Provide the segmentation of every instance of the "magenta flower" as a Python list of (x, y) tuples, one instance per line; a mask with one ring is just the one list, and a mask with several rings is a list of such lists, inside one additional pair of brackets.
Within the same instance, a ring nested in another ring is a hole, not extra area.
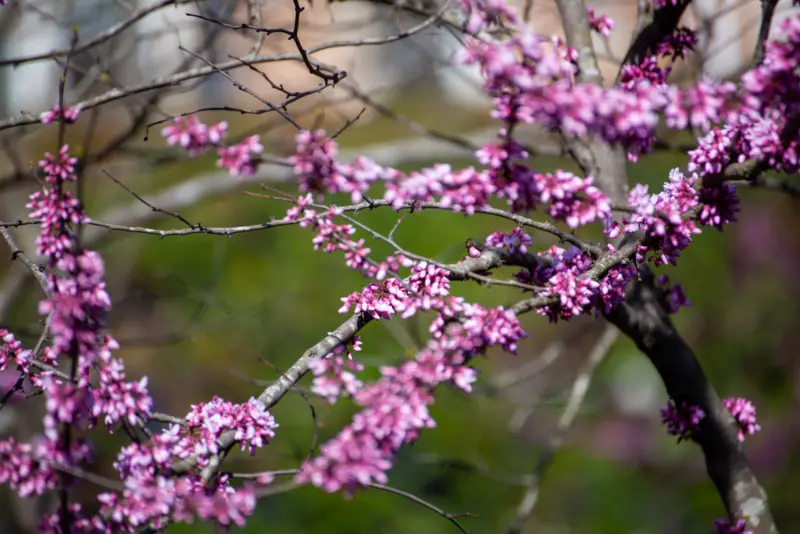
[(614, 21), (604, 14), (596, 14), (592, 7), (588, 7), (587, 10), (591, 29), (605, 37), (609, 37), (615, 25)]
[(678, 442), (690, 439), (691, 435), (696, 431), (700, 422), (705, 416), (704, 411), (697, 406), (689, 405), (685, 402), (681, 402), (678, 406), (673, 400), (670, 400), (667, 406), (661, 409), (662, 422), (667, 426), (667, 433), (678, 436)]

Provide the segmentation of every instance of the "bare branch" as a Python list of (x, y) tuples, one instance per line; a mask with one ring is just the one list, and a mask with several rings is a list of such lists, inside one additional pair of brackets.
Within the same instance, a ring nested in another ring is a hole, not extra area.
[(566, 434), (576, 417), (590, 385), (593, 374), (608, 352), (618, 336), (620, 330), (608, 324), (603, 331), (575, 378), (567, 404), (562, 414), (545, 450), (540, 454), (533, 472), (530, 481), (517, 510), (517, 514), (509, 529), (509, 534), (520, 534), (532, 514), (538, 499), (540, 481), (563, 442)]
[(71, 53), (76, 54), (86, 51), (118, 35), (148, 15), (171, 5), (176, 6), (197, 2), (194, 0), (162, 0), (152, 5), (140, 8), (132, 13), (128, 18), (112, 26), (84, 43), (78, 43), (73, 47), (44, 53), (9, 59), (0, 59), (0, 67), (7, 66), (17, 67), (23, 64), (38, 61), (54, 59), (67, 56)]

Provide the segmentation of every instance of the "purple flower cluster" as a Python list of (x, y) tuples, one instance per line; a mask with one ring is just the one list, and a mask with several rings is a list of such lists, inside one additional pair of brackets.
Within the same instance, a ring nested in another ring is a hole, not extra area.
[(389, 319), (394, 315), (405, 311), (410, 299), (408, 294), (402, 282), (395, 278), (390, 278), (378, 283), (371, 283), (360, 292), (354, 292), (348, 296), (341, 299), (343, 304), (338, 313), (347, 313), (352, 307), (355, 314), (368, 313), (375, 319)]
[[(690, 158), (689, 169), (703, 175), (720, 173), (729, 163), (740, 163), (752, 157), (778, 171), (793, 173), (800, 167), (800, 141), (791, 129), (794, 122), (800, 118), (800, 73), (797, 69), (797, 58), (800, 53), (800, 17), (789, 17), (780, 23), (781, 38), (768, 41), (763, 62), (742, 76), (742, 89), (736, 106), (729, 106), (723, 121), (725, 125), (712, 128), (707, 135), (700, 139), (697, 148), (689, 153)], [(713, 96), (709, 101), (716, 107)]]
[(486, 246), (495, 248), (506, 249), (512, 254), (520, 253), (525, 254), (528, 252), (527, 246), (533, 244), (532, 238), (519, 227), (515, 227), (510, 233), (494, 232), (488, 236), (485, 241)]
[(684, 58), (690, 53), (694, 51), (698, 42), (697, 32), (686, 27), (677, 27), (671, 34), (667, 35), (663, 41), (658, 45), (657, 52), (664, 56), (669, 56), (673, 61), (679, 58)]
[(548, 213), (555, 219), (565, 221), (569, 227), (575, 229), (597, 220), (605, 220), (611, 218), (611, 207), (607, 196), (596, 187), (592, 185), (593, 177), (580, 178), (571, 173), (559, 170), (552, 174), (536, 174), (535, 179), (539, 188), (541, 201), (549, 203)]
[(705, 78), (696, 85), (686, 90), (682, 90), (675, 87), (670, 88), (671, 101), (665, 110), (666, 123), (668, 127), (676, 129), (684, 129), (688, 127), (707, 132), (711, 129), (713, 124), (721, 122), (726, 114), (726, 108), (729, 104), (730, 98), (735, 94), (736, 88), (732, 82), (718, 82)]
[[(623, 228), (626, 233), (644, 232), (648, 239), (647, 244), (654, 253), (655, 264), (676, 264), (682, 250), (690, 244), (693, 235), (702, 233), (692, 218), (686, 215), (699, 205), (699, 195), (694, 185), (698, 180), (697, 175), (687, 177), (677, 169), (673, 169), (663, 191), (657, 195), (648, 195), (648, 186), (636, 185), (629, 194), (629, 206), (635, 211), (628, 217), (623, 219)], [(607, 229), (610, 237), (617, 236), (620, 230), (613, 222)], [(644, 262), (646, 249), (637, 255), (637, 261)]]
[(723, 400), (724, 406), (729, 410), (739, 426), (739, 430), (737, 436), (740, 442), (744, 442), (746, 435), (753, 435), (761, 429), (756, 420), (756, 408), (748, 399), (742, 398), (727, 398)]
[(748, 529), (746, 520), (741, 519), (736, 521), (735, 523), (731, 523), (725, 520), (719, 519), (714, 521), (715, 530), (715, 534), (753, 534), (752, 530)]
[[(35, 386), (41, 388), (45, 399), (44, 435), (24, 444), (11, 439), (0, 441), (0, 481), (24, 496), (39, 494), (60, 485), (67, 490), (72, 479), (63, 473), (64, 468), (79, 468), (93, 459), (90, 443), (77, 433), (93, 426), (102, 418), (111, 433), (120, 422), (136, 425), (149, 421), (154, 403), (147, 390), (146, 376), (135, 382), (127, 381), (123, 363), (111, 355), (119, 346), (104, 330), (111, 302), (105, 286), (103, 261), (97, 253), (77, 247), (76, 226), (88, 221), (79, 203), (65, 187), (76, 180), (76, 158), (70, 156), (66, 145), (56, 155), (48, 154), (40, 164), (45, 176), (45, 189), (30, 196), (31, 217), (40, 219), (41, 228), (36, 250), (48, 260), (47, 281), (48, 297), (38, 305), (40, 314), (48, 315), (52, 344), (34, 356), (7, 330), (0, 331), (0, 373), (13, 364)], [(215, 521), (219, 526), (242, 525), (255, 506), (253, 487), (233, 488), (226, 475), (212, 477), (210, 485), (203, 482), (199, 472), (218, 451), (218, 440), (223, 433), (232, 431), (237, 442), (251, 454), (274, 436), (275, 419), (254, 399), (238, 406), (215, 397), (211, 402), (196, 405), (188, 415), (189, 434), (176, 425), (154, 437), (147, 445), (133, 444), (122, 450), (116, 463), (125, 489), (121, 494), (100, 494), (101, 510), (97, 516), (84, 517), (76, 503), (47, 517), (41, 527), (44, 532), (62, 532), (64, 519), (69, 522), (70, 532), (133, 532), (148, 524), (158, 528), (170, 521), (192, 521), (194, 517)], [(195, 124), (191, 132), (172, 131), (173, 141), (193, 150), (201, 144), (217, 144), (225, 128), (202, 129)], [(49, 372), (40, 372), (30, 364), (33, 358), (53, 366), (66, 359), (72, 360), (73, 375), (66, 381)], [(196, 460), (196, 468), (180, 478), (172, 473), (171, 460)], [(66, 431), (71, 431), (71, 438), (63, 439)]]
[(378, 180), (387, 180), (399, 172), (378, 166), (375, 162), (362, 156), (358, 157), (352, 164), (342, 164), (335, 161), (339, 146), (332, 140), (326, 137), (325, 132), (321, 130), (314, 131), (304, 130), (296, 136), (297, 148), (296, 153), (288, 159), (294, 165), (294, 171), (298, 177), (301, 192), (309, 192), (319, 196), (325, 193), (350, 193), (353, 202), (359, 202), (372, 183)]
[(667, 304), (667, 310), (671, 313), (677, 313), (681, 307), (691, 306), (691, 302), (688, 300), (682, 287), (678, 282), (671, 286), (669, 277), (665, 275), (662, 275), (657, 278), (657, 285), (662, 292), (663, 295)]
[(705, 416), (704, 411), (697, 406), (689, 405), (685, 402), (678, 404), (670, 400), (667, 406), (661, 409), (662, 422), (667, 426), (667, 433), (678, 436), (678, 442), (690, 439), (691, 435), (696, 431), (700, 422)]
[[(549, 264), (540, 264), (533, 270), (527, 269), (514, 274), (515, 278), (522, 283), (544, 287), (541, 296), (558, 298), (557, 303), (537, 309), (537, 313), (548, 317), (552, 323), (560, 319), (567, 320), (577, 315), (587, 313), (593, 309), (598, 313), (608, 313), (625, 299), (625, 289), (630, 281), (637, 275), (636, 266), (624, 264), (613, 267), (598, 281), (586, 275), (593, 265), (590, 258), (577, 248), (564, 249), (554, 246), (541, 255), (549, 259)], [(613, 247), (609, 246), (609, 251), (613, 253)]]
[(22, 497), (29, 497), (33, 495), (40, 495), (46, 491), (55, 487), (58, 482), (58, 473), (52, 466), (48, 457), (42, 454), (46, 452), (45, 447), (37, 444), (19, 443), (13, 437), (5, 440), (0, 440), (0, 484), (6, 484)]
[[(661, 409), (663, 423), (667, 425), (667, 433), (679, 436), (678, 442), (688, 439), (699, 423), (705, 416), (704, 412), (699, 407), (687, 405), (684, 401), (679, 407), (671, 399), (667, 406)], [(725, 408), (729, 410), (739, 426), (737, 437), (742, 443), (747, 435), (752, 435), (761, 429), (756, 420), (756, 408), (749, 400), (742, 398), (727, 398), (722, 401)]]
[(321, 250), (327, 253), (342, 251), (345, 257), (345, 262), (348, 267), (360, 272), (365, 276), (379, 281), (384, 279), (388, 274), (397, 274), (401, 267), (408, 267), (413, 264), (406, 258), (398, 254), (386, 257), (384, 261), (378, 262), (370, 258), (371, 249), (366, 247), (363, 238), (356, 241), (349, 238), (357, 232), (352, 224), (339, 224), (334, 222), (335, 217), (341, 215), (342, 211), (338, 208), (333, 207), (320, 213), (311, 207), (313, 200), (310, 192), (305, 195), (297, 198), (295, 205), (288, 209), (284, 221), (298, 221), (301, 227), (310, 228), (316, 233), (312, 241), (314, 250)]
[(26, 374), (30, 374), (31, 370), (29, 366), (32, 355), (30, 350), (24, 349), (21, 342), (15, 338), (14, 334), (5, 329), (0, 329), (0, 338), (2, 341), (2, 346), (0, 346), (0, 372), (4, 371), (8, 368), (9, 364), (14, 364), (19, 371)]

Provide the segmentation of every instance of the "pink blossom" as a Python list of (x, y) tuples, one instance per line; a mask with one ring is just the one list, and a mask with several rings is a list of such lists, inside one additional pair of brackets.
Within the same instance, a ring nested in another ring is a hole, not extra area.
[(361, 293), (355, 292), (347, 297), (342, 298), (343, 306), (339, 309), (339, 313), (347, 313), (352, 307), (355, 314), (368, 313), (375, 319), (390, 319), (393, 314), (404, 312), (409, 302), (409, 295), (400, 280), (391, 278), (379, 283), (370, 283)]
[(227, 169), (231, 176), (254, 175), (258, 164), (258, 155), (263, 151), (264, 147), (260, 144), (258, 135), (253, 135), (234, 145), (218, 149), (219, 159), (216, 166)]
[(166, 138), (167, 144), (171, 146), (178, 145), (187, 150), (188, 154), (193, 157), (210, 147), (219, 145), (227, 134), (227, 122), (221, 122), (212, 126), (205, 125), (194, 115), (184, 117), (180, 116), (174, 119), (170, 125), (162, 129), (162, 135)]
[(52, 122), (63, 120), (65, 124), (71, 124), (76, 122), (81, 110), (80, 107), (71, 108), (67, 106), (61, 108), (57, 103), (49, 110), (40, 115), (41, 122), (44, 124), (48, 124)]
[(255, 398), (251, 398), (248, 402), (241, 404), (234, 404), (215, 396), (210, 402), (192, 406), (192, 410), (186, 417), (187, 424), (200, 433), (200, 441), (208, 452), (217, 453), (217, 441), (224, 432), (234, 431), (236, 440), (240, 443), (242, 450), (246, 450), (252, 455), (256, 449), (268, 443), (270, 438), (275, 436), (274, 430), (278, 425), (271, 414), (263, 408)]
[(592, 29), (605, 37), (609, 37), (615, 25), (614, 21), (604, 14), (597, 15), (592, 7), (588, 7), (587, 10), (590, 25)]
[[(337, 346), (334, 351), (323, 358), (313, 360), (309, 366), (309, 368), (314, 376), (312, 391), (324, 397), (331, 405), (336, 402), (343, 392), (351, 396), (356, 394), (363, 384), (354, 374), (363, 370), (363, 365), (353, 361), (352, 353), (346, 349), (352, 344), (352, 351), (361, 351), (361, 340), (356, 335), (350, 343)], [(340, 356), (347, 351), (347, 359)]]
[(744, 398), (727, 398), (723, 400), (724, 406), (730, 411), (739, 426), (737, 437), (741, 443), (745, 440), (746, 435), (753, 435), (762, 428), (756, 423), (756, 409), (752, 402)]

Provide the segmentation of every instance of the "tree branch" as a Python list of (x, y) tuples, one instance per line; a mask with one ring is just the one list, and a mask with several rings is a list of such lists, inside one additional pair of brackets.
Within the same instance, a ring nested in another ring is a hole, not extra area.
[(634, 341), (638, 347), (650, 360), (661, 377), (670, 397), (676, 401), (699, 406), (706, 414), (693, 438), (703, 451), (708, 474), (714, 483), (730, 515), (738, 519), (746, 519), (755, 534), (777, 534), (778, 530), (771, 515), (765, 494), (749, 465), (737, 436), (738, 425), (721, 401), (706, 377), (694, 353), (672, 324), (655, 287), (652, 273), (645, 269), (642, 273), (642, 281), (636, 284), (628, 300), (609, 314), (608, 319)]

